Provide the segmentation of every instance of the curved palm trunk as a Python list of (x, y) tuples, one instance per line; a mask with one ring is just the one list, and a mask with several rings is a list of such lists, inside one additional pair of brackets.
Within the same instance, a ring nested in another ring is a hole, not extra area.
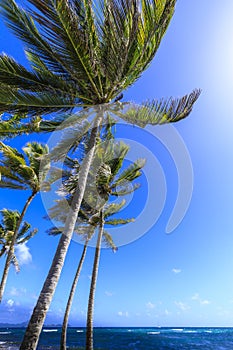
[(15, 229), (9, 249), (6, 260), (4, 268), (0, 285), (0, 303), (2, 300), (3, 296), (6, 285), (7, 280), (10, 267), (12, 259), (14, 255), (14, 245), (16, 241), (19, 229), (26, 212), (30, 204), (37, 193), (33, 192), (29, 197), (26, 202), (20, 216)]
[(76, 288), (79, 278), (80, 274), (83, 264), (86, 254), (88, 241), (87, 240), (84, 246), (81, 258), (75, 275), (70, 292), (64, 316), (62, 327), (62, 331), (60, 345), (60, 350), (66, 350), (66, 344), (67, 330), (68, 320), (75, 292)]
[(90, 290), (88, 305), (87, 317), (86, 332), (86, 350), (93, 350), (93, 322), (94, 306), (94, 302), (96, 286), (100, 256), (101, 244), (103, 233), (104, 222), (103, 217), (103, 212), (101, 212), (101, 218), (98, 237), (96, 246), (94, 262), (92, 273), (92, 276)]
[(102, 117), (103, 113), (99, 112), (92, 128), (89, 147), (89, 151), (83, 162), (82, 168), (82, 172), (80, 175), (80, 180), (75, 192), (69, 213), (67, 217), (64, 229), (58, 244), (58, 246), (49, 271), (43, 286), (29, 322), (22, 342), (19, 350), (36, 350), (41, 331), (45, 318), (53, 297), (63, 266), (77, 218), (84, 194), (89, 170), (91, 165), (94, 154), (96, 143), (96, 139), (98, 134), (98, 130)]

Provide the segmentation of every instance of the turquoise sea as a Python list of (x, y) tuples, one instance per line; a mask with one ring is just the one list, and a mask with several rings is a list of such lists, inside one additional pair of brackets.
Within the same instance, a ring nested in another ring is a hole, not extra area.
[[(171, 327), (167, 328), (162, 327), (154, 328), (132, 328), (95, 328), (94, 335), (95, 350), (121, 350), (125, 349), (132, 350), (194, 350), (233, 350), (233, 328), (186, 328)], [(0, 328), (0, 349), (9, 350), (18, 350), (25, 328)], [(44, 328), (38, 346), (38, 350), (59, 350), (59, 344), (61, 328)], [(72, 327), (68, 329), (68, 349), (77, 349), (84, 350), (85, 338), (85, 328)]]

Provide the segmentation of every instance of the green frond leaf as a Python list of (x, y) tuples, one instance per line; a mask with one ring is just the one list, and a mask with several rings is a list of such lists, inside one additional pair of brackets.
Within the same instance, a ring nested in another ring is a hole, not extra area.
[(134, 184), (130, 182), (126, 181), (123, 181), (121, 184), (116, 186), (112, 192), (111, 190), (111, 195), (116, 196), (124, 196), (132, 193), (139, 188), (140, 188), (141, 185), (138, 183)]
[(119, 212), (124, 206), (126, 202), (125, 198), (124, 200), (123, 200), (119, 203), (113, 203), (105, 206), (104, 211), (104, 219), (106, 219), (111, 216)]
[(29, 234), (28, 234), (23, 238), (19, 240), (18, 238), (17, 240), (17, 244), (21, 244), (25, 243), (33, 237), (38, 233), (38, 229), (34, 228), (36, 229), (31, 230)]
[(146, 162), (146, 160), (144, 159), (138, 159), (137, 161), (132, 164), (129, 165), (119, 176), (114, 182), (114, 184), (112, 184), (111, 188), (115, 188), (118, 186), (123, 186), (127, 185), (126, 182), (130, 182), (134, 180), (141, 175), (141, 170), (144, 166)]
[(104, 231), (103, 234), (103, 241), (106, 247), (111, 248), (114, 252), (117, 251), (117, 248), (110, 234), (106, 231)]
[(129, 224), (127, 223), (133, 222), (136, 220), (133, 218), (130, 219), (113, 219), (107, 220), (106, 219), (105, 224), (113, 226), (120, 225)]
[[(76, 98), (75, 87), (70, 81), (70, 83), (65, 81), (58, 76), (54, 74), (45, 67), (44, 65), (42, 70), (30, 71), (10, 57), (5, 54), (0, 56), (0, 79), (1, 83), (10, 86), (27, 91), (41, 92), (42, 89), (50, 93), (57, 94), (68, 94)], [(32, 59), (36, 57), (31, 54), (33, 53), (28, 54), (28, 58)], [(36, 55), (37, 61), (40, 59)]]
[(0, 142), (0, 151), (2, 152), (2, 156), (0, 159), (0, 172), (1, 176), (0, 187), (6, 187), (9, 185), (10, 188), (26, 189), (30, 189), (34, 192), (38, 192), (40, 189), (40, 185), (45, 178), (49, 170), (50, 166), (49, 159), (44, 157), (48, 154), (48, 146), (35, 142), (29, 143), (23, 148), (24, 154), (18, 152), (18, 150), (6, 145), (2, 142)]
[(201, 91), (199, 90), (194, 90), (190, 95), (186, 95), (179, 99), (175, 99), (171, 98), (167, 100), (155, 100), (145, 103), (141, 105), (137, 105), (129, 104), (127, 108), (127, 105), (124, 113), (117, 113), (121, 118), (130, 123), (143, 127), (147, 125), (158, 125), (176, 122), (188, 116), (191, 112), (194, 104), (200, 95)]
[(85, 136), (90, 130), (90, 123), (86, 120), (81, 123), (77, 123), (75, 127), (68, 128), (64, 131), (60, 141), (54, 148), (50, 153), (50, 158), (57, 161), (61, 159), (66, 157), (70, 150), (75, 150), (79, 145), (82, 140)]
[(51, 93), (46, 91), (42, 88), (35, 92), (33, 91), (29, 92), (7, 85), (1, 84), (0, 95), (0, 112), (6, 112), (14, 114), (22, 113), (26, 113), (30, 116), (35, 116), (39, 114), (46, 114), (59, 111), (64, 112), (72, 109), (77, 105), (71, 100), (69, 96), (62, 95)]
[(17, 169), (18, 167), (26, 165), (26, 163), (23, 154), (18, 152), (18, 150), (7, 145), (2, 142), (0, 142), (0, 152), (2, 153), (2, 157), (1, 162), (2, 164), (7, 166), (13, 169)]

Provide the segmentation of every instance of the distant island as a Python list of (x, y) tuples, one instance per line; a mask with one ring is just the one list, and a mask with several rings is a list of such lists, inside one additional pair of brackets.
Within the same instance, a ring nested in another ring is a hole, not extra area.
[[(20, 323), (12, 324), (14, 323), (0, 323), (0, 328), (23, 328), (27, 327), (28, 321)], [(45, 324), (44, 327), (54, 328), (61, 327), (63, 326), (60, 324)], [(69, 325), (68, 325), (69, 327), (71, 326)]]

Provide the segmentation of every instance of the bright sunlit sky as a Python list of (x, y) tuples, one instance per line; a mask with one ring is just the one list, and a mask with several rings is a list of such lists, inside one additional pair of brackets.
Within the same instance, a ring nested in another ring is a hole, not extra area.
[[(119, 137), (133, 139), (151, 151), (158, 167), (148, 160), (143, 180), (143, 186), (138, 191), (135, 204), (130, 203), (127, 215), (138, 216), (138, 207), (142, 208), (148, 189), (145, 178), (152, 180), (156, 189), (157, 169), (162, 168), (166, 180), (167, 194), (164, 209), (153, 227), (140, 238), (130, 244), (121, 246), (116, 254), (104, 249), (102, 252), (96, 296), (94, 325), (102, 326), (233, 326), (233, 285), (232, 280), (233, 258), (232, 210), (233, 186), (232, 180), (233, 170), (233, 111), (232, 107), (233, 95), (233, 2), (229, 0), (178, 0), (175, 14), (156, 56), (149, 68), (137, 82), (124, 95), (124, 100), (144, 101), (149, 98), (167, 97), (171, 96), (178, 97), (190, 92), (195, 88), (202, 88), (202, 93), (190, 116), (174, 126), (183, 139), (191, 158), (194, 176), (193, 194), (189, 208), (182, 222), (172, 233), (166, 234), (166, 227), (177, 197), (178, 189), (178, 179), (174, 161), (168, 150), (159, 142), (150, 138), (146, 131), (140, 131), (132, 127), (118, 128)], [(41, 217), (47, 214), (39, 194), (28, 211), (26, 219), (40, 231), (29, 243), (18, 251), (18, 256), (21, 263), (21, 271), (18, 275), (11, 269), (4, 299), (0, 307), (0, 322), (24, 322), (28, 319), (47, 273), (58, 242), (57, 238), (49, 237), (45, 232), (51, 225)], [(70, 284), (74, 275), (82, 249), (81, 245), (72, 241), (61, 278), (47, 318), (47, 323), (61, 323)], [(73, 325), (85, 325), (87, 301), (94, 250), (90, 247), (78, 287), (69, 323)], [(11, 35), (1, 20), (0, 25), (1, 50), (11, 55), (19, 61), (25, 63), (22, 44)], [(0, 208), (21, 209), (28, 194), (4, 190), (0, 190)], [(40, 140), (35, 135), (9, 141), (11, 146), (20, 147), (30, 140)], [(146, 211), (148, 222), (153, 212), (153, 203)], [(155, 211), (159, 194), (155, 193), (153, 200)], [(134, 151), (133, 159), (142, 156), (139, 151)], [(132, 233), (136, 226), (128, 226), (128, 233)], [(0, 271), (3, 271), (4, 259), (0, 260)], [(156, 127), (166, 134), (166, 127)], [(41, 136), (43, 142), (49, 136)], [(158, 193), (161, 184), (158, 180)], [(127, 227), (123, 234), (127, 235)]]

